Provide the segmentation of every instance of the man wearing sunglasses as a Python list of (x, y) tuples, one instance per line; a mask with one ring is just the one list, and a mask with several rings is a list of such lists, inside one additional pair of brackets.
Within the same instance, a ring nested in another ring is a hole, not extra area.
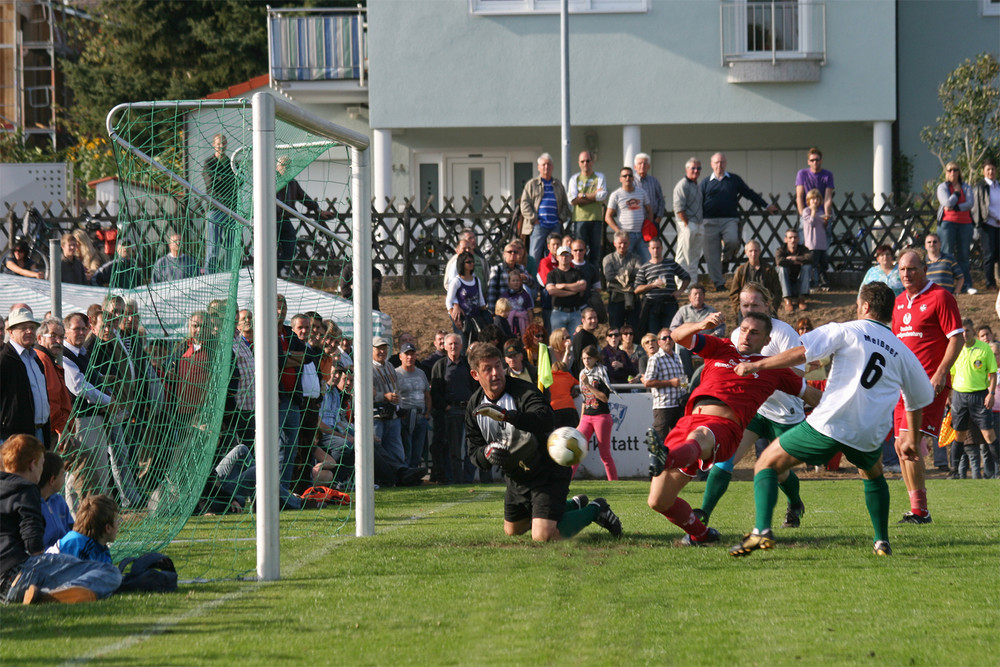
[(649, 261), (650, 255), (642, 236), (642, 226), (645, 219), (652, 220), (653, 211), (646, 193), (643, 189), (636, 186), (632, 169), (628, 167), (623, 167), (620, 172), (621, 187), (609, 197), (608, 206), (605, 216), (605, 221), (614, 232), (623, 231), (629, 234), (629, 251), (634, 253), (644, 262)]
[(578, 157), (580, 172), (570, 177), (568, 185), (568, 198), (573, 207), (572, 218), (574, 236), (583, 240), (590, 249), (587, 260), (596, 266), (600, 261), (602, 235), (604, 231), (602, 221), (604, 203), (607, 199), (608, 195), (604, 174), (593, 171), (593, 155), (588, 151), (582, 151)]

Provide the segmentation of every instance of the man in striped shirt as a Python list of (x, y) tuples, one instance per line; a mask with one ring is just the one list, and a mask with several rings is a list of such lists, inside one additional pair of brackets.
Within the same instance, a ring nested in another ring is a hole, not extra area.
[(553, 232), (562, 232), (562, 224), (570, 220), (571, 210), (564, 185), (553, 177), (553, 162), (549, 153), (543, 153), (537, 160), (538, 176), (526, 182), (520, 201), (520, 209), (523, 220), (521, 234), (530, 234), (529, 255), (537, 262), (545, 256), (547, 235)]
[(686, 402), (687, 378), (680, 360), (674, 351), (675, 345), (669, 328), (661, 328), (657, 335), (659, 350), (649, 361), (642, 381), (644, 386), (651, 390), (653, 398), (653, 427), (662, 438), (672, 429), (683, 414)]
[[(657, 237), (648, 242), (648, 253), (651, 259), (641, 266), (636, 275), (634, 292), (637, 296), (642, 295), (643, 299), (639, 317), (639, 328), (642, 334), (668, 326), (679, 308), (675, 297), (675, 289), (682, 291), (687, 289), (690, 279), (689, 274), (671, 259), (663, 257), (662, 241)], [(679, 277), (681, 281), (680, 288), (676, 287), (675, 277)]]

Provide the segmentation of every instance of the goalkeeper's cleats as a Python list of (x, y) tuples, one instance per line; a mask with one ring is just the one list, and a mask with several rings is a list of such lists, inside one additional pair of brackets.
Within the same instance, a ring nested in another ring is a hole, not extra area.
[(581, 494), (574, 496), (570, 501), (575, 504), (577, 509), (582, 509), (589, 504), (589, 497), (585, 494)]
[(771, 549), (776, 545), (771, 530), (767, 530), (762, 533), (751, 532), (745, 535), (741, 543), (732, 547), (729, 552), (733, 557), (745, 556), (758, 549)]
[(622, 537), (622, 527), (620, 519), (612, 510), (607, 502), (604, 498), (595, 498), (590, 504), (596, 506), (599, 511), (597, 516), (594, 520), (596, 524), (610, 532), (613, 537), (618, 538)]

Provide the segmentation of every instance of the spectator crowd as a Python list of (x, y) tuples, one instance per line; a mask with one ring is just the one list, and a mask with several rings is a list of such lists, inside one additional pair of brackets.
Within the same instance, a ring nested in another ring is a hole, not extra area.
[[(433, 332), (433, 352), (418, 359), (418, 332), (397, 331), (394, 341), (376, 335), (370, 343), (373, 374), (375, 481), (381, 487), (493, 482), (502, 470), (470, 460), (466, 436), (468, 404), (478, 386), (467, 357), (472, 346), (491, 345), (502, 351), (504, 373), (538, 388), (555, 413), (556, 422), (593, 436), (608, 480), (619, 477), (610, 448), (613, 397), (622, 392), (649, 391), (652, 395), (651, 425), (664, 437), (683, 415), (689, 394), (699, 381), (699, 360), (686, 348), (676, 349), (672, 330), (706, 320), (718, 311), (706, 303), (706, 289), (728, 292), (737, 327), (747, 312), (766, 311), (787, 340), (774, 353), (794, 347), (813, 323), (804, 317), (794, 331), (777, 317), (807, 310), (810, 291), (827, 288), (829, 224), (833, 211), (834, 176), (822, 167), (822, 153), (813, 147), (795, 181), (800, 227), (787, 230), (770, 263), (759, 240), (747, 241), (740, 261), (739, 200), (771, 213), (777, 210), (727, 168), (724, 153), (711, 156), (711, 175), (701, 181), (701, 162), (691, 157), (671, 193), (678, 240), (669, 248), (660, 229), (668, 202), (645, 154), (619, 171), (619, 188), (610, 191), (587, 150), (579, 155), (580, 170), (565, 186), (553, 176), (552, 157), (543, 153), (519, 201), (520, 232), (504, 245), (502, 258), (492, 266), (480, 252), (475, 231), (465, 228), (444, 271), (445, 307), (452, 327)], [(28, 505), (38, 494), (42, 534), (20, 545), (17, 557), (34, 558), (38, 544), (61, 544), (76, 522), (87, 530), (65, 543), (63, 555), (83, 547), (102, 555), (116, 534), (116, 509), (150, 507), (159, 501), (152, 489), (190, 453), (177, 444), (205, 437), (207, 413), (224, 399), (224, 417), (198, 511), (215, 513), (242, 512), (255, 489), (253, 342), (258, 320), (248, 308), (227, 322), (228, 304), (219, 298), (187, 315), (187, 335), (176, 343), (148, 337), (134, 302), (113, 296), (60, 319), (39, 317), (25, 304), (14, 304), (8, 315), (0, 358), (0, 435), (5, 469)], [(278, 340), (281, 504), (290, 510), (311, 506), (308, 489), (319, 484), (347, 491), (354, 481), (355, 434), (353, 428), (354, 363), (366, 363), (368, 340), (357, 350), (336, 324), (317, 312), (288, 313), (286, 300), (279, 294), (277, 313), (265, 315), (261, 326), (275, 328)], [(956, 164), (936, 192), (941, 203), (938, 231), (924, 237), (922, 252), (880, 246), (863, 283), (884, 282), (896, 293), (898, 309), (931, 292), (952, 318), (955, 292), (974, 292), (969, 264), (972, 225), (982, 228), (987, 290), (995, 290), (996, 244), (1000, 202), (995, 166), (988, 161), (975, 188), (963, 182)], [(996, 380), (998, 345), (990, 323), (965, 320), (940, 332), (949, 351), (927, 368), (932, 381), (945, 388), (955, 434), (950, 459), (939, 460), (955, 477), (998, 475)], [(114, 259), (98, 267), (87, 266), (76, 234), (62, 237), (64, 281), (108, 285), (114, 276), (127, 276), (117, 287), (134, 287), (131, 246), (119, 242)], [(184, 253), (181, 235), (170, 234), (167, 253), (152, 266), (153, 282), (186, 278), (206, 270)], [(16, 244), (3, 270), (28, 277), (44, 277), (28, 260), (27, 248)], [(15, 569), (26, 563), (4, 555), (0, 594), (27, 596), (27, 589), (13, 587)], [(211, 368), (230, 362), (232, 375), (222, 387)], [(91, 504), (107, 498), (101, 519), (90, 521)], [(806, 379), (822, 383), (825, 371), (819, 363)], [(707, 333), (726, 338), (725, 317), (718, 317), (719, 325)], [(914, 517), (924, 517), (926, 500), (914, 504)], [(698, 274), (704, 260), (707, 282)], [(213, 268), (226, 260), (215, 254)]]

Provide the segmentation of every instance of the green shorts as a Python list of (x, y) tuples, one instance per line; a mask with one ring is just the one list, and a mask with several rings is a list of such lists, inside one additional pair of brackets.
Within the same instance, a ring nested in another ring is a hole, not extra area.
[(765, 439), (770, 443), (777, 439), (782, 435), (801, 423), (791, 424), (784, 424), (778, 423), (760, 415), (756, 414), (745, 428)]
[(825, 465), (837, 452), (842, 452), (847, 459), (861, 470), (868, 470), (874, 467), (881, 459), (882, 454), (881, 449), (868, 452), (863, 452), (820, 433), (805, 421), (799, 424), (779, 437), (779, 443), (783, 450), (797, 459), (811, 465)]

